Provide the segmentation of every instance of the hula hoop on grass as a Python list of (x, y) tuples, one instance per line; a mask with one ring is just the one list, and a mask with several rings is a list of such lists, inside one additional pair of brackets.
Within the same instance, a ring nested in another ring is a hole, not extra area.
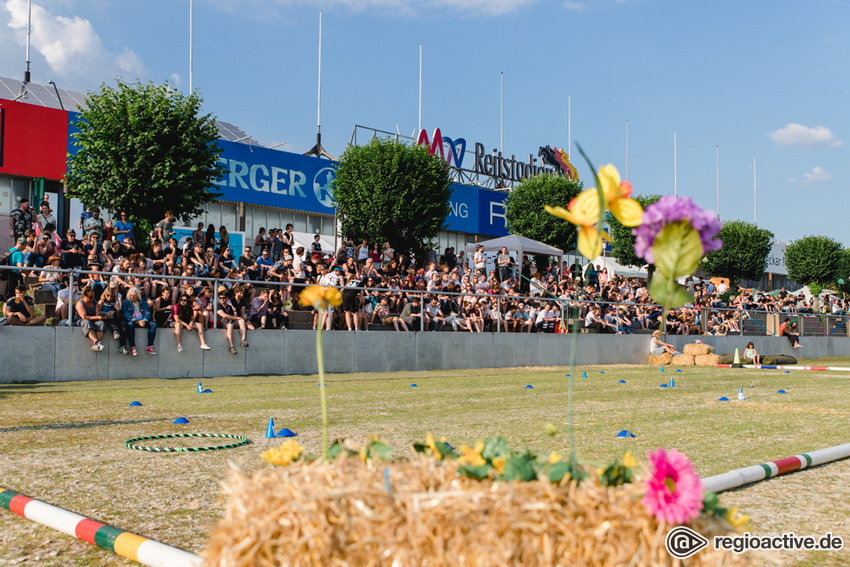
[[(181, 433), (177, 434), (171, 434), (139, 437), (126, 440), (123, 445), (129, 449), (152, 452), (199, 452), (235, 448), (252, 443), (249, 439), (238, 435), (222, 434), (196, 433)], [(238, 442), (201, 447), (165, 447), (137, 445), (136, 442), (163, 439), (171, 439), (174, 438), (213, 438), (234, 439)]]

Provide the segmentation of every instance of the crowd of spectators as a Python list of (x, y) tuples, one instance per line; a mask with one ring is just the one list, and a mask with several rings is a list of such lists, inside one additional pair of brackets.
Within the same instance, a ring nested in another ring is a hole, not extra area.
[[(616, 333), (650, 332), (658, 328), (661, 310), (653, 303), (643, 280), (609, 276), (606, 268), (579, 263), (535, 269), (527, 256), (518, 261), (504, 248), (495, 257), (494, 268), (488, 271), (483, 246), (479, 245), (469, 263), (451, 247), (438, 256), (435, 250), (419, 263), (393, 249), (392, 244), (344, 241), (338, 250), (324, 250), (318, 234), (308, 248), (297, 244), (291, 223), (283, 229), (259, 229), (255, 239), (234, 256), (226, 227), (199, 223), (189, 238), (178, 241), (174, 234), (175, 216), (167, 212), (141, 244), (136, 242), (136, 230), (123, 212), (117, 221), (104, 222), (97, 207), (84, 212), (76, 228), (69, 228), (60, 240), (56, 233), (56, 220), (44, 202), (37, 217), (25, 199), (11, 217), (10, 232), (17, 240), (8, 257), (13, 269), (6, 289), (15, 291), (5, 304), (4, 315), (10, 324), (42, 324), (45, 316), (36, 313), (22, 281), (28, 269), (40, 266), (82, 270), (71, 280), (67, 273), (39, 271), (38, 284), (56, 298), (56, 319), (82, 327), (94, 350), (101, 350), (103, 336), (109, 332), (119, 342), (121, 353), (136, 355), (135, 329), (147, 329), (147, 353), (154, 354), (153, 344), (157, 331), (173, 330), (176, 350), (183, 351), (182, 338), (188, 333), (198, 334), (201, 349), (208, 350), (204, 331), (214, 327), (225, 329), (231, 354), (247, 346), (248, 330), (289, 328), (292, 312), (306, 310), (298, 304), (299, 291), (311, 283), (341, 287), (343, 304), (320, 317), (312, 312), (311, 326), (353, 331), (379, 327), (403, 331), (492, 331), (538, 333), (568, 332), (571, 321), (591, 332)], [(793, 314), (811, 312), (813, 307), (800, 295), (729, 289), (727, 284), (688, 278), (684, 283), (694, 295), (694, 302), (668, 313), (666, 332), (680, 334), (736, 334), (752, 310)], [(847, 307), (840, 299), (828, 299), (824, 307), (834, 314), (844, 314)]]

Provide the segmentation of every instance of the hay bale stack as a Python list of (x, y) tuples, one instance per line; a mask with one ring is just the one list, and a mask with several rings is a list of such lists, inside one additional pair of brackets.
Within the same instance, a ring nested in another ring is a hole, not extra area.
[(668, 353), (664, 353), (659, 355), (650, 355), (648, 363), (651, 365), (659, 366), (671, 364), (674, 356)]
[(716, 365), (721, 363), (721, 356), (714, 354), (707, 354), (703, 355), (699, 355), (695, 356), (695, 363), (697, 366), (712, 367)]
[[(283, 562), (295, 566), (321, 565), (376, 566), (407, 565), (625, 565), (633, 562), (650, 566), (671, 565), (671, 558), (665, 550), (664, 537), (670, 526), (661, 527), (640, 503), (641, 484), (631, 485), (614, 490), (589, 479), (580, 485), (555, 486), (547, 481), (521, 482), (478, 481), (457, 475), (457, 461), (437, 462), (425, 458), (375, 467), (354, 458), (342, 458), (333, 463), (315, 462), (246, 473), (235, 470), (224, 489), (227, 500), (225, 515), (213, 532), (203, 555), (206, 566), (277, 565)], [(731, 553), (706, 549), (687, 561), (689, 565), (745, 565), (746, 558)], [(732, 531), (723, 519), (702, 517), (688, 525), (710, 538)], [(387, 466), (392, 493), (385, 486), (383, 469)]]
[(701, 343), (696, 343), (694, 344), (688, 344), (684, 346), (683, 350), (684, 354), (693, 355), (695, 356), (700, 355), (705, 355), (712, 354), (712, 347), (709, 345)]
[(672, 365), (679, 366), (691, 366), (695, 365), (695, 356), (691, 354), (680, 354), (674, 356), (672, 360)]

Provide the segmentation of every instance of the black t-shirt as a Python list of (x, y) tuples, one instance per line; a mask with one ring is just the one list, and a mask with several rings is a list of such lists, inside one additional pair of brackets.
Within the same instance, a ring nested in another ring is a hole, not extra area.
[(60, 247), (60, 251), (65, 251), (70, 249), (73, 250), (80, 250), (82, 241), (75, 239), (72, 243), (66, 238), (61, 240)]
[(14, 297), (10, 299), (6, 302), (6, 307), (13, 313), (20, 313), (28, 317), (31, 316), (25, 306), (25, 303), (31, 307), (33, 306), (33, 299), (28, 296), (24, 296), (22, 301), (18, 303), (18, 299)]

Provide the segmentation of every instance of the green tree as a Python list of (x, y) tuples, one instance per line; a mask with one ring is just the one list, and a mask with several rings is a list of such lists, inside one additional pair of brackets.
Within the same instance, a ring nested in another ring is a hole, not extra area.
[(742, 279), (760, 280), (766, 267), (766, 261), (771, 249), (771, 240), (774, 235), (770, 230), (760, 228), (755, 224), (743, 221), (730, 221), (723, 224), (719, 236), (723, 243), (721, 250), (709, 252), (704, 258), (701, 265), (702, 269), (710, 275), (728, 278), (732, 287)]
[[(607, 222), (611, 239), (611, 256), (616, 259), (619, 264), (623, 266), (630, 266), (641, 268), (648, 265), (644, 260), (636, 255), (634, 247), (636, 238), (632, 233), (633, 227), (624, 226), (614, 215), (609, 213), (607, 216)], [(647, 195), (636, 195), (632, 197), (640, 204), (643, 209), (659, 200), (662, 195), (652, 194)], [(649, 266), (650, 271), (653, 268)]]
[(809, 285), (813, 293), (819, 292), (824, 285), (838, 279), (842, 261), (842, 244), (833, 239), (825, 236), (806, 236), (787, 244), (785, 252), (785, 261), (789, 275), (792, 279), (803, 285)]
[(222, 151), (217, 143), (218, 133), (213, 116), (200, 114), (201, 98), (194, 93), (187, 97), (165, 84), (141, 83), (127, 84), (120, 81), (115, 89), (103, 85), (99, 92), (90, 92), (80, 118), (75, 124), (79, 131), (73, 134), (78, 153), (69, 157), (66, 179), (71, 195), (79, 198), (89, 206), (96, 206), (114, 213), (123, 210), (127, 211), (135, 225), (146, 232), (169, 210), (186, 223), (201, 213), (204, 204), (220, 195), (211, 191), (212, 182), (225, 171), (217, 162)]
[(841, 252), (841, 262), (838, 271), (835, 276), (836, 277), (835, 286), (844, 293), (850, 293), (850, 249), (845, 248)]
[(577, 226), (545, 212), (544, 205), (567, 207), (570, 201), (582, 191), (582, 183), (565, 177), (544, 173), (523, 180), (515, 187), (506, 200), (505, 217), (508, 230), (512, 233), (542, 242), (566, 252), (576, 248)]
[(450, 211), (451, 181), (448, 165), (440, 158), (429, 154), (425, 146), (409, 145), (389, 139), (382, 139), (375, 137), (369, 144), (361, 146), (350, 145), (340, 157), (333, 186), (334, 198), (342, 236), (356, 241), (366, 239), (371, 242), (389, 241), (397, 252), (414, 254), (419, 260), (445, 225), (445, 220)]

